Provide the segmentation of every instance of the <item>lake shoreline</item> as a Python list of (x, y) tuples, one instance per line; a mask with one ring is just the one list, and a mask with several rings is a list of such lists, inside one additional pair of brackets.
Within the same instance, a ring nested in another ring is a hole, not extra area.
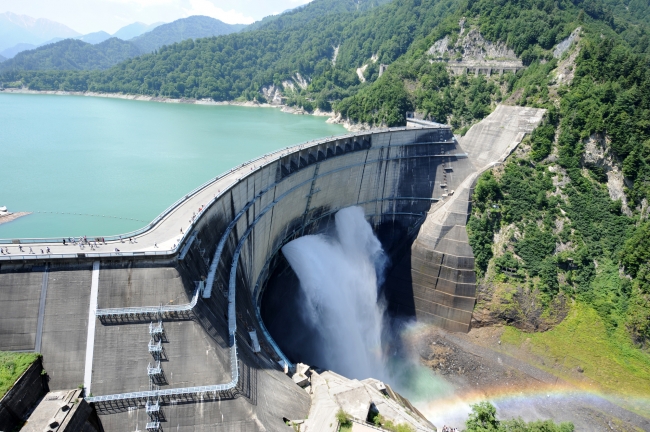
[(21, 217), (31, 214), (31, 212), (17, 212), (15, 213), (11, 213), (7, 215), (4, 215), (0, 216), (0, 225), (3, 224), (11, 222)]
[(137, 230), (152, 220), (171, 204), (199, 186), (236, 166), (264, 155), (296, 144), (348, 133), (339, 125), (325, 123), (326, 117), (291, 116), (274, 109), (247, 109), (234, 106), (202, 107), (194, 105), (135, 103), (106, 98), (38, 94), (15, 94), (0, 91), (0, 116), (4, 121), (0, 134), (0, 156), (4, 171), (2, 202), (13, 212), (39, 210), (13, 223), (0, 223), (0, 238), (5, 239), (83, 236), (100, 233), (105, 236)]
[(356, 132), (373, 129), (370, 125), (364, 124), (353, 123), (334, 112), (322, 111), (317, 108), (314, 112), (310, 113), (300, 108), (296, 108), (286, 105), (279, 105), (264, 103), (260, 103), (256, 101), (224, 101), (216, 102), (212, 100), (204, 99), (182, 98), (173, 98), (115, 93), (89, 92), (17, 89), (8, 88), (0, 90), (5, 93), (20, 94), (38, 94), (67, 96), (66, 95), (107, 98), (150, 102), (180, 104), (186, 104), (218, 106), (236, 106), (262, 108), (273, 108), (280, 109), (282, 112), (297, 115), (310, 115), (320, 117), (328, 117), (327, 123), (340, 125), (350, 132)]

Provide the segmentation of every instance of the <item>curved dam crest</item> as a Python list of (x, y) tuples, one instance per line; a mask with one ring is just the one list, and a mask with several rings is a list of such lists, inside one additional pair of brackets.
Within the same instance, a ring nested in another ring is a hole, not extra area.
[[(270, 154), (214, 180), (164, 215), (153, 227), (128, 239), (109, 241), (97, 251), (52, 243), (11, 243), (12, 255), (0, 257), (0, 350), (42, 350), (51, 389), (70, 389), (82, 383), (92, 390), (105, 430), (144, 430), (149, 419), (145, 409), (158, 400), (164, 407), (164, 422), (184, 431), (218, 425), (225, 430), (285, 430), (283, 419), (304, 419), (309, 415), (310, 397), (282, 372), (290, 362), (270, 337), (259, 315), (259, 306), (274, 270), (283, 264), (279, 250), (288, 242), (303, 235), (322, 233), (339, 209), (355, 205), (361, 207), (387, 253), (395, 258), (384, 287), (390, 310), (457, 331), (468, 330), (474, 301), (473, 259), (464, 228), (470, 205), (471, 189), (478, 173), (503, 159), (541, 120), (543, 110), (502, 106), (458, 142), (446, 125), (410, 123), (410, 127), (353, 134), (303, 145)], [(20, 254), (14, 251), (19, 247), (51, 247), (52, 255)], [(155, 330), (161, 322), (165, 337)], [(214, 387), (235, 381), (231, 387)], [(88, 331), (91, 320), (95, 331)]]

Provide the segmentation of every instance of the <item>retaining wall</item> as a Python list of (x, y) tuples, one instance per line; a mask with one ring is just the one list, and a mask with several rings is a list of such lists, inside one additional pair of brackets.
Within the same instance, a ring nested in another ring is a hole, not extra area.
[(29, 367), (0, 401), (0, 431), (13, 431), (16, 426), (18, 426), (24, 422), (30, 410), (48, 390), (47, 376), (42, 375), (43, 367), (40, 357)]

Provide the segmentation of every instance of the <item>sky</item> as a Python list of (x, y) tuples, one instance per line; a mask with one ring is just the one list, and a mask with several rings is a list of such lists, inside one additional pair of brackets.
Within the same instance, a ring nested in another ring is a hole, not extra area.
[(64, 24), (80, 33), (85, 34), (102, 30), (112, 34), (122, 27), (134, 22), (149, 24), (156, 22), (168, 22), (193, 15), (206, 15), (228, 23), (249, 24), (266, 16), (276, 14), (309, 2), (310, 0), (0, 0), (0, 13), (9, 12), (30, 16), (34, 18), (44, 18)]

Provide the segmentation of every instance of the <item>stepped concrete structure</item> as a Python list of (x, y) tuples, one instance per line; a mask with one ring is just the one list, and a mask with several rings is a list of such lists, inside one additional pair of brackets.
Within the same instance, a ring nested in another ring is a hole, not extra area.
[(420, 228), (417, 237), (408, 250), (397, 254), (399, 261), (388, 275), (387, 286), (390, 305), (408, 315), (415, 315), (418, 320), (434, 323), (448, 330), (468, 332), (476, 296), (476, 275), (474, 271), (474, 257), (465, 227), (471, 210), (471, 198), (476, 180), (480, 174), (505, 160), (521, 141), (526, 133), (530, 133), (541, 121), (545, 110), (506, 106), (499, 106), (493, 113), (472, 128), (458, 141), (456, 152), (464, 151), (469, 157), (444, 166), (443, 180), (449, 191), (445, 199), (433, 204)]
[(260, 303), (272, 273), (282, 260), (279, 248), (296, 237), (325, 230), (338, 210), (353, 205), (360, 206), (395, 263), (386, 284), (386, 295), (394, 310), (456, 330), (467, 330), (474, 300), (473, 260), (464, 228), (468, 213), (472, 186), (479, 172), (499, 160), (541, 120), (542, 110), (502, 106), (458, 143), (447, 126), (424, 122), (410, 122), (408, 127), (362, 132), (315, 141), (274, 152), (238, 167), (187, 194), (146, 227), (136, 232), (98, 239), (22, 239), (0, 240), (6, 254), (0, 255), (0, 350), (41, 351), (51, 391), (85, 387), (86, 401), (95, 405), (104, 430), (251, 431), (287, 430), (285, 421), (307, 419), (312, 400), (285, 372), (294, 366), (271, 337), (260, 317)]

